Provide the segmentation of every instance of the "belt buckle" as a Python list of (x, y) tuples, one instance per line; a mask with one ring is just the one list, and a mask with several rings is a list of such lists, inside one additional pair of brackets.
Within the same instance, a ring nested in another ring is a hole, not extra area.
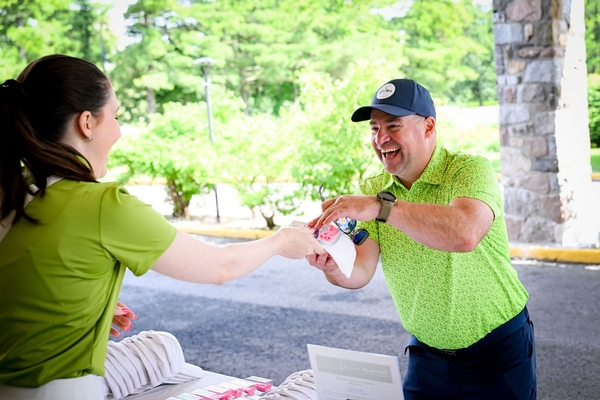
[(458, 355), (457, 351), (455, 350), (439, 350), (443, 353), (448, 356), (455, 357)]

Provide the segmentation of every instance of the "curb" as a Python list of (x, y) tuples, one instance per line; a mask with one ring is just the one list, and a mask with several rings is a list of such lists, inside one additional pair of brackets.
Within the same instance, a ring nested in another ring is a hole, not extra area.
[(275, 232), (274, 230), (258, 229), (237, 229), (231, 228), (209, 229), (203, 229), (183, 227), (177, 229), (187, 233), (205, 236), (229, 238), (234, 239), (242, 239), (255, 240), (267, 237), (271, 235)]
[(535, 259), (547, 261), (551, 261), (573, 263), (600, 264), (600, 249), (582, 248), (567, 248), (540, 246), (525, 245), (527, 246), (510, 246), (510, 254), (511, 258), (520, 258)]
[[(544, 246), (528, 245), (510, 245), (510, 258), (536, 259), (542, 261), (549, 261), (571, 263), (600, 264), (600, 249), (582, 248), (565, 248)], [(259, 229), (207, 229), (185, 228), (178, 228), (181, 230), (188, 233), (197, 235), (238, 239), (256, 240), (272, 235), (275, 231)]]

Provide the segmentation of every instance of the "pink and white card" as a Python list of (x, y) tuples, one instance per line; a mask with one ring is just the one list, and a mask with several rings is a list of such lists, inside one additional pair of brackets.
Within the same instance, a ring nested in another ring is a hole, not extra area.
[[(356, 251), (355, 246), (349, 237), (341, 232), (337, 226), (333, 225), (327, 225), (315, 232), (317, 241), (322, 244), (324, 248), (332, 257), (346, 278), (350, 278), (353, 268), (356, 255)], [(307, 227), (306, 223), (299, 221), (293, 221), (289, 226), (296, 227)]]

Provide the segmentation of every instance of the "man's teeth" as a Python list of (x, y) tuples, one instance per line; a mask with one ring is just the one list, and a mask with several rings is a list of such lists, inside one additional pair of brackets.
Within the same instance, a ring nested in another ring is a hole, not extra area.
[(398, 147), (396, 148), (386, 149), (382, 149), (381, 152), (384, 157), (388, 157), (386, 156), (390, 153), (393, 153), (398, 151), (401, 149)]

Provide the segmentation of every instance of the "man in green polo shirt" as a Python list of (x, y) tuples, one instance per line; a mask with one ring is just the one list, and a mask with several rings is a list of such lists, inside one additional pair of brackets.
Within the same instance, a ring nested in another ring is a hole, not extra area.
[(511, 263), (501, 194), (496, 175), (489, 162), (483, 157), (450, 152), (437, 143), (435, 106), (427, 89), (410, 79), (393, 79), (378, 89), (370, 105), (358, 108), (352, 115), (353, 122), (370, 121), (372, 147), (384, 167), (380, 172), (360, 181), (357, 195), (337, 197), (323, 202), (323, 214), (309, 224), (316, 229), (340, 217), (347, 217), (362, 221), (358, 224), (369, 231), (369, 240), (356, 248), (357, 254), (354, 268), (349, 279), (343, 275), (332, 258), (326, 254), (306, 257), (310, 264), (324, 271), (326, 277), (332, 284), (353, 289), (364, 287), (374, 276), (380, 254), (385, 278), (404, 327), (412, 336), (407, 346), (409, 352), (408, 369), (403, 385), (406, 399), (536, 399), (535, 351), (533, 327), (526, 306), (528, 295)]

